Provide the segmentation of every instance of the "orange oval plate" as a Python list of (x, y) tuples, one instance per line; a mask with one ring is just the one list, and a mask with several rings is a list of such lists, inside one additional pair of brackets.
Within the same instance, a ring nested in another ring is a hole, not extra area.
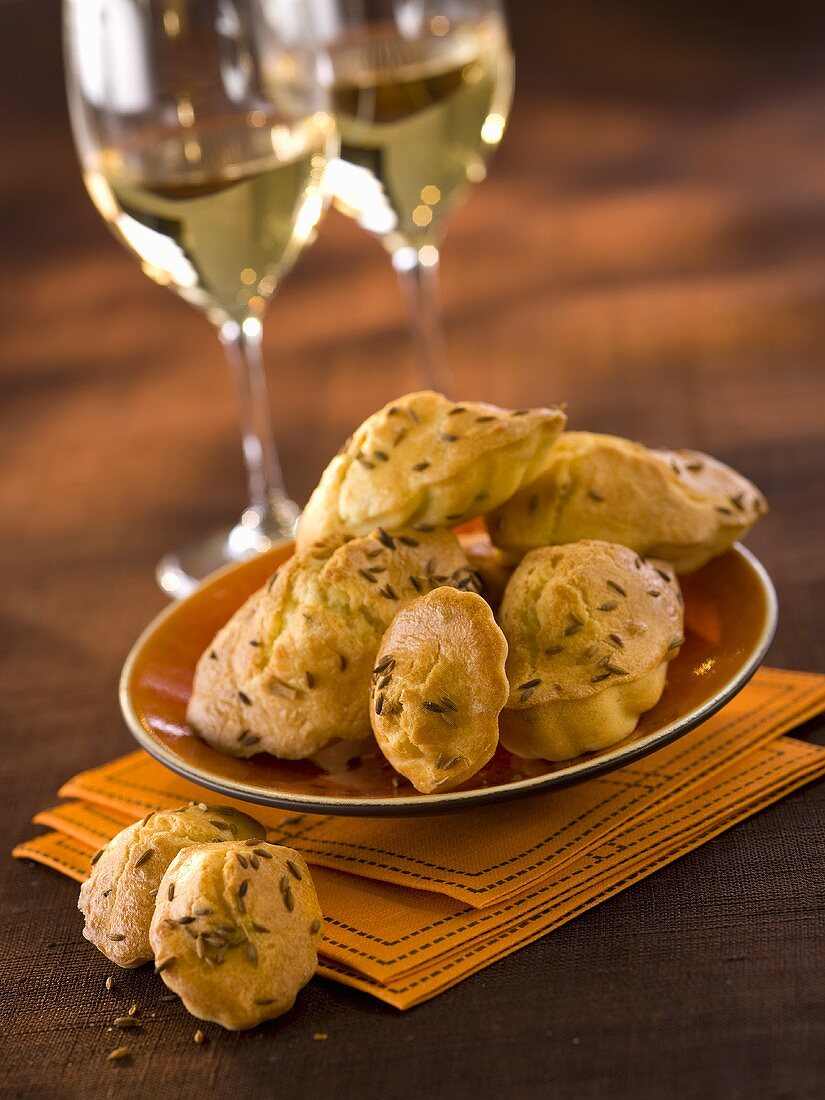
[(282, 761), (263, 753), (246, 761), (221, 754), (197, 737), (184, 718), (197, 661), (220, 627), (293, 551), (290, 542), (246, 562), (226, 567), (209, 578), (193, 595), (161, 612), (137, 640), (124, 666), (120, 684), (121, 707), (128, 726), (142, 747), (167, 767), (193, 781), (227, 796), (262, 804), (330, 814), (394, 816), (433, 813), (522, 796), (579, 781), (619, 767), (665, 745), (697, 726), (742, 689), (763, 659), (776, 627), (776, 596), (769, 576), (755, 557), (739, 545), (698, 572), (680, 579), (685, 600), (685, 646), (670, 664), (666, 688), (658, 705), (643, 716), (632, 737), (608, 749), (559, 764), (516, 758), (500, 746), (492, 760), (463, 787), (448, 793), (422, 795), (393, 771), (373, 742), (362, 749), (347, 743), (321, 767), (309, 761)]

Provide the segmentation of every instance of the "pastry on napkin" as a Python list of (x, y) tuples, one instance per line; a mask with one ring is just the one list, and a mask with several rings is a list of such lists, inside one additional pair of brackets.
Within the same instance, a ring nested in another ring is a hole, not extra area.
[(298, 993), (315, 973), (323, 919), (312, 879), (302, 856), (291, 848), (265, 843), (235, 843), (200, 845), (181, 852), (169, 866), (161, 883), (149, 934), (157, 969), (166, 985), (179, 995), (190, 1014), (232, 1030), (247, 1029), (290, 1010)]
[(155, 904), (155, 896), (165, 870), (181, 850), (195, 844), (234, 839), (264, 840), (266, 833), (264, 826), (255, 819), (233, 808), (191, 803), (176, 810), (161, 810), (122, 830), (95, 855), (90, 877), (82, 884), (78, 905), (85, 918), (83, 935), (114, 963), (127, 969), (140, 966), (153, 958), (149, 937), (149, 927)]

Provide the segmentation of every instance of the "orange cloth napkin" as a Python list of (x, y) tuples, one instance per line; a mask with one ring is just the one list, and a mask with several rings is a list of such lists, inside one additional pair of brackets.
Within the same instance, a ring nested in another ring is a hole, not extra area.
[[(298, 848), (310, 864), (327, 922), (319, 973), (366, 991), (402, 1009), (420, 1003), (606, 899), (798, 787), (825, 773), (825, 750), (782, 735), (825, 709), (825, 676), (763, 669), (740, 695), (700, 728), (644, 760), (580, 785), (528, 799), (435, 818), (361, 819), (291, 813), (257, 807), (250, 810), (268, 826), (270, 838)], [(120, 829), (153, 809), (216, 796), (164, 769), (141, 751), (75, 776), (59, 792), (71, 800), (35, 816), (52, 831), (19, 846), (13, 854), (40, 861), (82, 882), (88, 873), (92, 853)]]

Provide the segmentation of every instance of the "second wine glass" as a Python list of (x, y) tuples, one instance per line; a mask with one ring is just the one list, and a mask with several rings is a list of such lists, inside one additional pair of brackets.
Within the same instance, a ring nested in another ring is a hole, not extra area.
[(440, 250), (449, 215), (466, 194), (469, 185), (485, 179), (487, 161), (503, 136), (513, 92), (513, 64), (502, 9), (497, 0), (312, 0), (327, 41), (332, 65), (332, 104), (340, 134), (340, 156), (330, 164), (329, 183), (336, 206), (381, 240), (392, 260), (406, 300), (424, 384), (448, 393), (452, 388), (443, 342), (438, 281)]
[(65, 0), (65, 50), (70, 114), (87, 190), (99, 211), (121, 242), (139, 257), (144, 272), (204, 312), (218, 330), (234, 378), (239, 402), (249, 501), (240, 521), (230, 530), (163, 558), (156, 574), (169, 595), (186, 596), (204, 576), (226, 561), (241, 559), (292, 533), (299, 510), (285, 491), (273, 435), (261, 354), (262, 319), (267, 303), (313, 233), (323, 208), (322, 177), (334, 134), (306, 5), (300, 0)]

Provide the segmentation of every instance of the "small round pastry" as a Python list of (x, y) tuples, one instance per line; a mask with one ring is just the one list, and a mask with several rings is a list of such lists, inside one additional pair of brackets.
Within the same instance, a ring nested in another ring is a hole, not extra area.
[(421, 594), (439, 585), (474, 587), (475, 578), (454, 536), (449, 531), (389, 534), (381, 528), (368, 537), (345, 541), (340, 533), (291, 557), (267, 586), (251, 597), (218, 634), (198, 662), (187, 720), (211, 746), (228, 754), (245, 757), (264, 751), (282, 758), (305, 759), (334, 741), (370, 737), (369, 682), (381, 638), (397, 611)]
[(253, 818), (231, 807), (191, 803), (178, 809), (157, 811), (119, 832), (94, 858), (90, 876), (81, 886), (78, 907), (85, 917), (83, 935), (114, 963), (125, 968), (137, 967), (153, 958), (149, 937), (149, 928), (158, 887), (165, 870), (180, 851), (192, 845), (234, 839), (263, 839), (267, 835), (264, 826)]
[(498, 716), (509, 695), (505, 667), (507, 645), (488, 604), (477, 594), (441, 587), (415, 601), (398, 614), (384, 636), (373, 675), (371, 694), (371, 722), (378, 744), (388, 761), (421, 792), (447, 791), (460, 785), (481, 769), (494, 754), (498, 741)]
[(642, 713), (656, 705), (663, 692), (668, 662), (676, 656), (684, 640), (682, 599), (672, 566), (645, 560), (624, 546), (589, 540), (558, 547), (537, 549), (527, 554), (509, 582), (499, 613), (499, 621), (509, 646), (507, 670), (511, 693), (501, 720), (501, 740), (507, 749), (523, 757), (562, 761), (618, 743), (633, 732)]
[(492, 539), (498, 547), (522, 554), (539, 546), (562, 544), (588, 538), (620, 543), (641, 554), (671, 562), (679, 574), (695, 571), (746, 535), (758, 517), (768, 510), (764, 497), (747, 479), (717, 460), (700, 452), (653, 450), (621, 438), (585, 432), (567, 432), (553, 445), (545, 472), (486, 518)]
[(298, 528), (297, 543), (300, 548), (338, 531), (362, 536), (379, 524), (391, 531), (411, 527), (421, 530), (452, 526), (483, 514), (503, 502), (545, 469), (550, 448), (567, 421), (563, 412), (553, 407), (510, 411), (492, 405), (469, 402), (455, 403), (430, 390), (403, 396), (365, 420), (326, 468), (303, 513)]
[(232, 1030), (248, 1029), (288, 1011), (317, 968), (317, 948), (322, 936), (323, 919), (313, 882), (303, 858), (295, 850), (269, 843), (252, 841), (204, 845), (182, 851), (168, 868), (161, 882), (149, 933), (157, 970), (167, 987), (176, 993), (192, 1015)]

